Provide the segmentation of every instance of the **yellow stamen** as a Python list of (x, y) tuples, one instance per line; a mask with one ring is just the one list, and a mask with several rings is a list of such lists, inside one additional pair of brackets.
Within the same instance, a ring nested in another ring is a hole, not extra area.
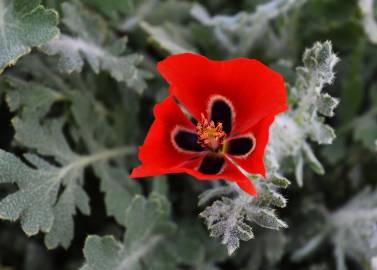
[(223, 130), (223, 128), (222, 123), (219, 123), (215, 124), (214, 121), (209, 121), (205, 118), (203, 114), (201, 114), (202, 119), (197, 124), (196, 129), (198, 136), (198, 142), (201, 146), (209, 149), (215, 152), (217, 152), (221, 150), (224, 143), (225, 137), (226, 139), (226, 134)]

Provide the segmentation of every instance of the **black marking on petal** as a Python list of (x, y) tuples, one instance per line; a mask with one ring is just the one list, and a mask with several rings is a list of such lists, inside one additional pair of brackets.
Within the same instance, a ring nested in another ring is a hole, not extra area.
[(225, 158), (222, 156), (218, 156), (209, 154), (203, 158), (203, 160), (198, 169), (198, 171), (204, 174), (216, 174), (220, 173), (223, 168), (225, 164)]
[(226, 152), (228, 154), (240, 157), (245, 157), (251, 153), (254, 150), (255, 146), (255, 139), (251, 135), (249, 136), (245, 136), (232, 139), (227, 142)]
[(233, 120), (235, 116), (234, 110), (232, 105), (230, 101), (227, 99), (221, 96), (216, 96), (211, 99), (211, 100), (209, 104), (209, 110), (210, 120), (214, 121), (215, 124), (220, 123), (222, 123), (224, 132), (229, 135), (232, 129)]
[(181, 151), (200, 152), (204, 150), (197, 142), (198, 138), (197, 134), (187, 130), (179, 128), (177, 128), (177, 129), (173, 131), (173, 137), (174, 145)]

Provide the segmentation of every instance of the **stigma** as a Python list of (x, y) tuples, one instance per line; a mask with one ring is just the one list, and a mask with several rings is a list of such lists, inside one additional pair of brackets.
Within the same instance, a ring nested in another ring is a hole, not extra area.
[(198, 137), (198, 144), (207, 149), (213, 152), (217, 153), (222, 151), (226, 137), (226, 133), (223, 130), (223, 123), (219, 122), (215, 124), (214, 121), (210, 121), (201, 113), (201, 121), (197, 122), (196, 130)]

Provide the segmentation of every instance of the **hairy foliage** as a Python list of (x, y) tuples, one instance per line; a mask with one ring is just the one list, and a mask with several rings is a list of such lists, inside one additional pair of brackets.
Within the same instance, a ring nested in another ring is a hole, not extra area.
[(350, 257), (364, 265), (369, 265), (376, 254), (377, 242), (376, 243), (377, 229), (376, 224), (377, 220), (376, 211), (376, 192), (368, 188), (357, 194), (346, 204), (332, 213), (324, 212), (324, 228), (314, 236), (302, 247), (294, 253), (292, 258), (297, 261), (302, 260), (317, 250), (327, 238), (334, 245), (334, 254), (336, 262), (337, 270), (347, 270), (346, 261), (346, 256)]
[[(40, 0), (0, 0), (0, 120), (2, 127), (0, 138), (0, 219), (17, 222), (0, 222), (0, 270), (98, 269), (130, 270), (187, 269), (216, 270), (226, 269), (257, 270), (293, 269), (328, 270), (373, 269), (377, 267), (376, 165), (377, 137), (377, 75), (376, 26), (377, 3), (373, 0), (341, 1), (307, 0), (209, 1), (171, 0), (74, 0), (70, 1)], [(187, 176), (160, 176), (145, 180), (132, 180), (128, 178), (131, 168), (137, 165), (137, 145), (141, 145), (153, 117), (153, 105), (166, 97), (167, 85), (156, 71), (156, 63), (168, 55), (187, 51), (199, 53), (213, 59), (227, 59), (241, 56), (260, 60), (285, 77), (289, 110), (278, 116), (271, 127), (269, 143), (265, 152), (266, 180), (257, 175), (248, 175), (258, 191), (258, 197), (251, 197), (234, 185), (218, 181), (190, 181)], [(52, 249), (63, 247), (64, 251), (47, 252), (45, 248)]]
[(58, 35), (59, 31), (57, 27), (57, 13), (53, 10), (49, 9), (49, 10), (40, 5), (40, 0), (14, 0), (16, 1), (0, 0), (0, 7), (0, 73), (8, 66), (15, 64), (20, 57), (30, 52), (32, 47), (40, 46), (55, 38)]
[(86, 241), (84, 251), (86, 262), (80, 270), (92, 270), (101, 269), (118, 270), (127, 269), (131, 270), (146, 269), (151, 269), (155, 270), (164, 269), (177, 269), (178, 263), (195, 264), (199, 264), (203, 258), (204, 252), (199, 243), (191, 241), (184, 236), (183, 225), (179, 232), (175, 225), (169, 220), (170, 210), (170, 206), (166, 198), (153, 192), (148, 199), (136, 195), (126, 211), (126, 218), (124, 224), (127, 229), (123, 242), (116, 241), (112, 236), (106, 236), (102, 237), (94, 236), (89, 236)]
[(294, 87), (289, 87), (291, 102), (294, 107), (291, 111), (277, 118), (276, 122), (273, 126), (271, 132), (271, 147), (268, 151), (271, 158), (272, 170), (277, 171), (284, 158), (289, 157), (293, 157), (295, 165), (294, 169), (297, 182), (301, 187), (303, 184), (303, 172), (304, 160), (306, 160), (310, 167), (318, 174), (324, 174), (323, 167), (315, 155), (308, 141), (310, 139), (320, 144), (331, 144), (335, 138), (335, 134), (332, 128), (328, 125), (324, 124), (324, 116), (330, 117), (334, 115), (334, 108), (338, 105), (339, 101), (326, 93), (322, 93), (323, 88), (328, 84), (332, 84), (334, 77), (334, 67), (338, 60), (337, 56), (333, 52), (331, 43), (327, 41), (323, 43), (317, 43), (311, 48), (304, 51), (303, 60), (304, 65), (296, 69), (297, 75)]
[(69, 73), (75, 71), (80, 72), (83, 67), (84, 59), (88, 62), (94, 73), (99, 73), (100, 70), (104, 70), (110, 73), (112, 77), (118, 81), (122, 81), (126, 82), (128, 86), (133, 87), (139, 91), (145, 88), (144, 78), (146, 74), (135, 67), (141, 62), (142, 57), (136, 54), (122, 55), (125, 51), (126, 39), (121, 39), (117, 40), (112, 36), (108, 34), (109, 32), (108, 26), (104, 20), (96, 14), (88, 10), (76, 0), (72, 3), (63, 3), (62, 7), (64, 15), (63, 20), (64, 25), (69, 29), (70, 35), (64, 34), (60, 35), (59, 39), (52, 41), (44, 46), (44, 50), (47, 54), (54, 55), (60, 55), (59, 66), (62, 70)]
[[(321, 91), (325, 84), (331, 84), (334, 76), (333, 69), (337, 61), (330, 42), (317, 43), (311, 48), (306, 50), (303, 57), (304, 66), (297, 68), (297, 79), (294, 87), (290, 88), (291, 104), (294, 109), (278, 117), (276, 121), (271, 128), (270, 141), (265, 159), (267, 168), (268, 179), (264, 183), (261, 178), (255, 178), (253, 182), (257, 185), (258, 198), (250, 198), (238, 190), (233, 190), (236, 194), (235, 198), (229, 200), (225, 195), (232, 193), (225, 188), (218, 188), (205, 192), (202, 196), (201, 202), (206, 201), (220, 195), (225, 197), (220, 201), (216, 201), (202, 212), (201, 216), (206, 219), (206, 223), (213, 237), (220, 237), (223, 244), (227, 245), (229, 254), (233, 253), (239, 246), (239, 240), (247, 241), (254, 238), (251, 226), (247, 223), (255, 223), (262, 227), (278, 230), (288, 225), (277, 217), (273, 207), (285, 208), (287, 200), (277, 192), (276, 187), (288, 187), (289, 181), (281, 175), (291, 169), (295, 170), (296, 178), (299, 185), (303, 186), (303, 171), (304, 157), (316, 173), (324, 174), (324, 169), (314, 154), (307, 139), (311, 138), (318, 143), (331, 143), (335, 136), (331, 128), (323, 123), (323, 118), (318, 115), (333, 116), (333, 110), (339, 102), (327, 94), (322, 94)], [(288, 158), (294, 161), (290, 169), (287, 165), (284, 169), (280, 165)]]
[(147, 255), (153, 257), (146, 261), (148, 269), (174, 269), (174, 263), (169, 256), (169, 252), (164, 251), (164, 248), (159, 245), (163, 237), (174, 229), (173, 225), (168, 221), (169, 209), (168, 202), (163, 198), (157, 196), (151, 195), (148, 201), (139, 196), (135, 197), (126, 212), (126, 220), (125, 225), (127, 229), (124, 240), (124, 246), (111, 237), (106, 237), (100, 238), (96, 236), (88, 237), (85, 244), (84, 251), (87, 262), (81, 269), (87, 270), (98, 269), (141, 269), (142, 265), (141, 259), (144, 259)]
[[(235, 187), (232, 187), (237, 197), (231, 199), (224, 196), (221, 200), (217, 200), (207, 207), (200, 215), (204, 218), (211, 236), (221, 238), (221, 242), (227, 246), (228, 252), (231, 255), (240, 245), (240, 240), (247, 241), (255, 237), (250, 224), (254, 223), (262, 227), (275, 230), (288, 227), (286, 223), (277, 217), (272, 207), (286, 207), (286, 199), (275, 191), (276, 186), (271, 183), (255, 182), (260, 198), (251, 197)], [(214, 189), (207, 191), (201, 195), (201, 203), (203, 204), (221, 193), (223, 188)], [(228, 186), (228, 193), (232, 192)]]
[(191, 10), (191, 13), (193, 17), (203, 24), (213, 28), (216, 37), (220, 43), (231, 53), (245, 55), (255, 43), (267, 30), (270, 22), (283, 14), (294, 8), (296, 8), (306, 2), (306, 0), (300, 0), (296, 1), (288, 0), (273, 0), (266, 3), (258, 5), (253, 13), (241, 12), (233, 16), (218, 15), (213, 17), (210, 16), (204, 7), (199, 4), (194, 5)]
[[(43, 119), (55, 101), (68, 99), (68, 97), (48, 88), (38, 85), (34, 86), (35, 91), (30, 91), (30, 85), (23, 82), (12, 81), (11, 84), (13, 88), (6, 97), (11, 111), (20, 111), (19, 115), (12, 120), (16, 132), (15, 137), (18, 143), (34, 152), (25, 153), (24, 157), (28, 163), (23, 162), (10, 153), (2, 152), (2, 167), (8, 171), (1, 182), (11, 182), (17, 184), (19, 191), (8, 195), (0, 204), (1, 218), (15, 220), (20, 218), (23, 230), (30, 236), (42, 231), (47, 233), (45, 240), (47, 247), (52, 248), (61, 245), (67, 248), (73, 238), (73, 218), (77, 207), (83, 213), (88, 215), (90, 212), (88, 196), (82, 187), (84, 179), (83, 171), (89, 165), (101, 163), (94, 168), (100, 173), (103, 169), (101, 162), (120, 156), (133, 153), (133, 149), (128, 147), (113, 149), (102, 149), (87, 155), (81, 155), (72, 151), (63, 132), (64, 118), (51, 119)], [(26, 106), (30, 100), (35, 106), (32, 110)], [(84, 104), (80, 104), (81, 111), (87, 109)], [(80, 113), (80, 117), (85, 117), (85, 113)], [(111, 169), (106, 173), (111, 174)], [(79, 102), (79, 98), (74, 102)], [(73, 105), (73, 110), (77, 109)]]
[(373, 4), (374, 6), (374, 0), (359, 0), (358, 3), (363, 17), (362, 20), (363, 26), (368, 36), (371, 41), (372, 42), (376, 44), (377, 42), (377, 23), (375, 19)]

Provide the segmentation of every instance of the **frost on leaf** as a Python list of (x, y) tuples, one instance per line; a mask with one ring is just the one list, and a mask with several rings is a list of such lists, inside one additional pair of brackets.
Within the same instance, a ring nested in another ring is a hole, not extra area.
[(106, 22), (97, 14), (90, 11), (77, 1), (73, 1), (73, 3), (63, 3), (62, 5), (64, 16), (62, 21), (71, 34), (62, 34), (59, 39), (54, 40), (42, 47), (43, 51), (50, 55), (60, 55), (59, 66), (61, 70), (69, 73), (74, 72), (80, 72), (86, 60), (96, 74), (103, 70), (109, 72), (113, 78), (119, 81), (126, 82), (128, 86), (140, 91), (146, 87), (144, 80), (149, 75), (137, 67), (142, 61), (141, 55), (135, 54), (125, 55), (126, 45), (126, 39), (117, 39), (109, 34), (109, 28)]
[(333, 109), (338, 105), (338, 100), (322, 93), (323, 87), (327, 84), (331, 84), (335, 76), (333, 69), (338, 60), (337, 56), (333, 53), (331, 43), (328, 41), (323, 43), (316, 43), (311, 49), (307, 49), (304, 54), (303, 59), (304, 66), (297, 68), (297, 78), (295, 87), (292, 90), (293, 95), (298, 101), (298, 108), (295, 112), (295, 117), (299, 125), (305, 129), (311, 139), (321, 144), (331, 144), (335, 136), (331, 127), (323, 123), (324, 119), (319, 115), (328, 116), (333, 116)]
[(175, 269), (176, 260), (174, 252), (166, 241), (162, 241), (174, 232), (175, 226), (169, 221), (170, 207), (166, 199), (160, 195), (152, 194), (148, 199), (138, 196), (134, 198), (131, 205), (127, 208), (126, 215), (124, 243), (121, 243), (110, 237), (89, 236), (86, 241), (84, 249), (84, 253), (86, 261), (81, 270), (98, 270), (102, 269), (113, 270), (131, 270), (148, 269), (152, 270), (159, 269)]
[(290, 110), (286, 113), (277, 117), (270, 130), (270, 143), (267, 149), (266, 159), (272, 175), (280, 170), (280, 164), (287, 158), (291, 158), (294, 162), (295, 166), (294, 168), (296, 179), (299, 185), (303, 185), (303, 168), (305, 160), (317, 174), (323, 174), (324, 170), (321, 164), (315, 155), (309, 142), (309, 139), (320, 144), (331, 144), (335, 136), (335, 132), (330, 126), (324, 123), (325, 117), (330, 117), (334, 115), (334, 110), (339, 103), (338, 99), (332, 97), (327, 93), (323, 93), (324, 86), (332, 83), (334, 79), (334, 67), (338, 60), (337, 56), (333, 52), (331, 43), (329, 41), (322, 43), (316, 42), (313, 47), (305, 51), (303, 57), (303, 66), (297, 67), (297, 77), (294, 87), (288, 86), (290, 92), (292, 105)]
[(272, 0), (267, 3), (258, 5), (253, 13), (241, 12), (233, 16), (219, 15), (211, 17), (205, 8), (201, 4), (196, 4), (192, 7), (191, 12), (192, 16), (204, 25), (213, 27), (215, 35), (222, 46), (226, 48), (229, 52), (236, 53), (246, 54), (255, 43), (265, 32), (270, 22), (279, 16), (294, 8), (296, 8), (306, 2), (306, 0)]
[(14, 65), (19, 58), (30, 52), (32, 47), (41, 46), (54, 38), (58, 35), (59, 31), (57, 27), (57, 14), (55, 11), (47, 9), (40, 5), (40, 0), (0, 0), (0, 74), (7, 66)]
[[(286, 223), (279, 219), (274, 211), (271, 207), (285, 207), (286, 203), (286, 199), (275, 191), (279, 187), (285, 187), (289, 184), (284, 180), (278, 181), (265, 183), (257, 179), (254, 183), (257, 189), (258, 197), (252, 197), (238, 189), (236, 186), (228, 186), (228, 195), (232, 197), (222, 197), (221, 200), (216, 200), (199, 215), (204, 218), (208, 229), (212, 237), (220, 238), (223, 244), (227, 246), (230, 255), (240, 246), (240, 241), (247, 241), (255, 237), (251, 226), (253, 223), (263, 227), (276, 230), (287, 227)], [(225, 195), (224, 191), (222, 187), (218, 187), (205, 192), (201, 197), (200, 203), (203, 204), (214, 199), (220, 195)]]
[(206, 219), (206, 223), (210, 232), (212, 237), (220, 237), (223, 244), (227, 246), (229, 254), (232, 254), (239, 246), (240, 240), (247, 241), (254, 237), (251, 226), (244, 222), (244, 217), (238, 212), (235, 204), (233, 204), (231, 200), (224, 198), (223, 200), (219, 200), (214, 202), (211, 206), (207, 207), (200, 215)]

